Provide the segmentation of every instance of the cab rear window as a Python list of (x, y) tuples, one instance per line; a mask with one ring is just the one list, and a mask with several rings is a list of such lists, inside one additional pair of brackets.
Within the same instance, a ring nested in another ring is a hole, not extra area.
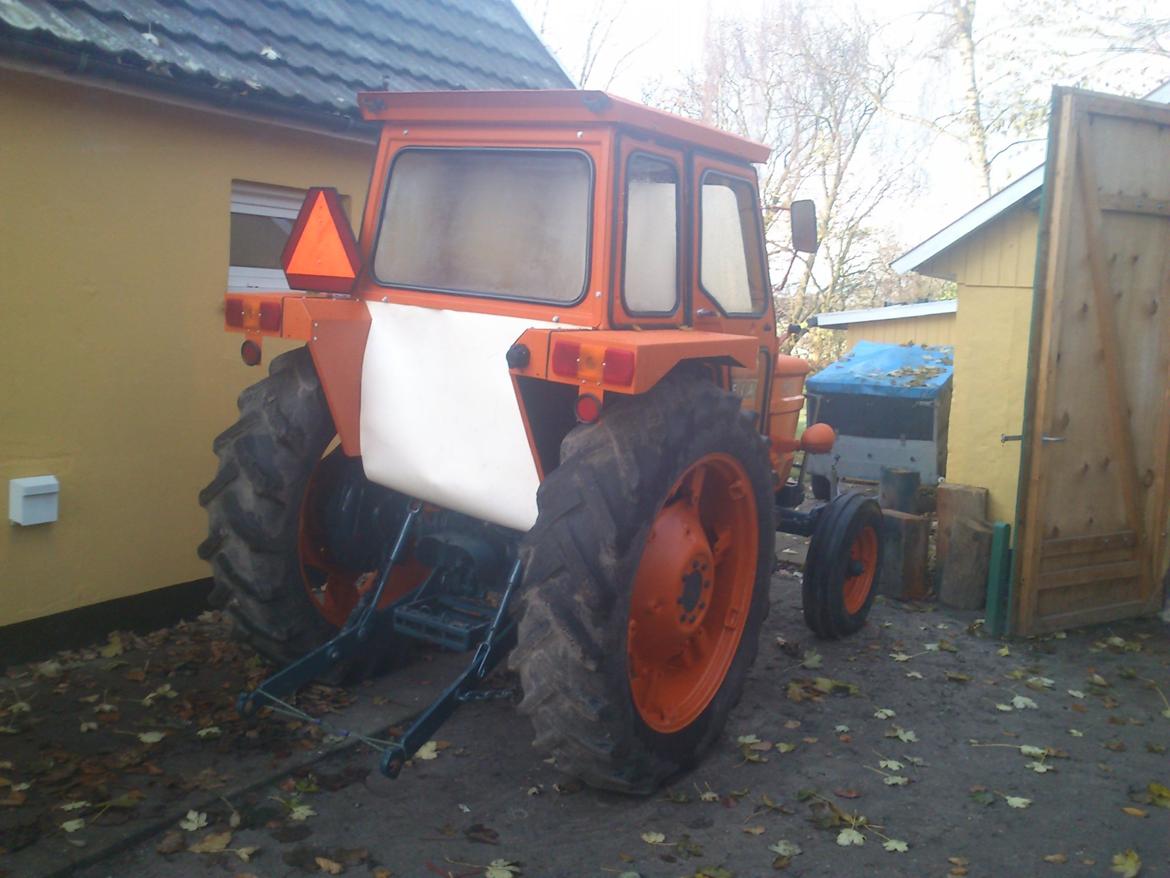
[(445, 149), (407, 148), (399, 153), (392, 164), (374, 258), (374, 276), (383, 285), (565, 304), (575, 303), (585, 292), (589, 252), (592, 167), (587, 155), (573, 150)]

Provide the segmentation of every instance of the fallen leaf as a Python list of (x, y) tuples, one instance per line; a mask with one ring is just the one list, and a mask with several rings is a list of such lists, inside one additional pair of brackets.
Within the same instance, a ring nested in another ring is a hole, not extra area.
[(801, 664), (802, 667), (810, 670), (818, 668), (823, 664), (823, 657), (817, 652), (813, 650), (807, 650)]
[(147, 731), (149, 732), (140, 733), (137, 737), (142, 743), (150, 745), (155, 744), (161, 741), (165, 738), (166, 734), (165, 732), (155, 731)]
[(883, 778), (884, 785), (897, 786), (902, 786), (908, 784), (908, 778), (897, 775), (889, 775)]
[(513, 862), (501, 859), (495, 859), (484, 870), (484, 878), (510, 878), (521, 873), (519, 866)]
[(124, 651), (124, 645), (119, 634), (113, 631), (108, 637), (107, 643), (99, 648), (100, 655), (105, 658), (113, 658), (121, 655)]
[(1068, 688), (1067, 693), (1074, 698), (1081, 699), (1086, 698), (1085, 693), (1079, 690), (1069, 689)]
[(1009, 807), (1020, 809), (1028, 808), (1032, 804), (1032, 800), (1023, 797), (1009, 796), (1004, 796), (1005, 800)]
[(1023, 745), (1019, 748), (1021, 755), (1033, 758), (1041, 758), (1045, 756), (1047, 751), (1043, 748), (1030, 745)]
[(193, 810), (189, 810), (184, 818), (180, 821), (179, 826), (183, 829), (189, 832), (193, 832), (205, 827), (208, 825), (207, 813)]
[(641, 839), (648, 844), (654, 845), (664, 843), (666, 836), (662, 832), (648, 831), (641, 834)]
[(185, 842), (183, 834), (175, 829), (167, 832), (155, 848), (156, 852), (162, 855), (168, 855), (177, 853), (185, 849)]
[(1014, 708), (1010, 705), (1001, 703), (997, 703), (995, 706), (998, 711), (1005, 712), (1011, 712)]
[(908, 851), (908, 844), (904, 841), (891, 838), (883, 841), (883, 849), (889, 852), (894, 852), (903, 853)]
[(231, 830), (218, 833), (210, 833), (198, 842), (188, 847), (188, 850), (193, 853), (219, 853), (224, 851), (230, 843), (232, 838)]
[(340, 863), (325, 857), (317, 856), (314, 860), (320, 871), (326, 874), (333, 875), (338, 875), (342, 873), (345, 867)]
[(1011, 702), (1012, 706), (1017, 709), (1037, 709), (1038, 707), (1037, 703), (1032, 699), (1025, 696), (1017, 695), (1013, 697)]
[(1135, 807), (1122, 807), (1122, 812), (1130, 816), (1141, 818), (1144, 818), (1148, 817), (1148, 812), (1142, 809)]
[(423, 744), (414, 755), (418, 759), (425, 761), (437, 759), (439, 754), (438, 749), (437, 742), (432, 740)]
[(1082, 731), (1075, 729), (1068, 729), (1068, 734), (1074, 737), (1080, 738), (1084, 737), (1084, 733)]
[(1130, 849), (1113, 855), (1111, 870), (1124, 878), (1135, 878), (1141, 873), (1142, 863), (1140, 857), (1135, 850)]
[(75, 800), (58, 806), (60, 810), (68, 812), (82, 809), (89, 806), (90, 802), (83, 800)]
[(1006, 657), (1011, 655), (1010, 647), (1006, 646), (1006, 645), (997, 650), (997, 655), (1002, 657)]
[(743, 827), (742, 831), (747, 834), (754, 835), (760, 835), (764, 833), (765, 829), (763, 825), (752, 825)]
[(768, 846), (768, 850), (773, 852), (780, 856), (789, 858), (797, 856), (803, 853), (802, 848), (796, 843), (786, 840), (781, 840)]
[(230, 849), (230, 852), (235, 854), (240, 860), (246, 863), (249, 863), (251, 859), (260, 848), (256, 846), (248, 846), (232, 849)]
[(883, 720), (892, 718), (896, 715), (894, 710), (886, 708), (880, 708), (874, 712), (873, 716), (878, 719)]
[(99, 727), (98, 723), (94, 721), (85, 721), (80, 724), (80, 733), (87, 733), (93, 731), (97, 731)]
[(1037, 773), (1046, 773), (1055, 769), (1053, 767), (1042, 762), (1033, 761), (1026, 764), (1027, 767)]
[(67, 833), (72, 833), (81, 829), (85, 826), (85, 822), (84, 818), (77, 818), (72, 820), (66, 821), (60, 824), (60, 828)]
[(316, 816), (317, 812), (307, 805), (303, 804), (295, 804), (290, 808), (289, 817), (291, 820), (299, 822), (307, 820), (309, 817)]
[(911, 656), (907, 654), (901, 652), (892, 653), (889, 657), (896, 662), (906, 662), (910, 660)]
[(865, 842), (865, 838), (863, 834), (852, 828), (847, 828), (840, 831), (836, 840), (837, 845), (842, 846), (852, 846), (850, 845), (862, 846)]
[(1062, 864), (1067, 863), (1068, 859), (1067, 855), (1060, 853), (1045, 855), (1042, 859), (1046, 862), (1053, 864)]
[(917, 671), (910, 671), (905, 674), (906, 678), (914, 679), (918, 680), (923, 679), (923, 675)]
[(879, 761), (879, 767), (892, 771), (900, 771), (903, 767), (902, 763), (893, 759), (883, 759)]
[(197, 730), (196, 734), (200, 739), (215, 738), (221, 736), (221, 729), (217, 726), (209, 726)]

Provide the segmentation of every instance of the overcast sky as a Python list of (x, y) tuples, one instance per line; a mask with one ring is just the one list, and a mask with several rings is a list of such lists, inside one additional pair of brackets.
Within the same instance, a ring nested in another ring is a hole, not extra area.
[[(764, 0), (529, 0), (514, 0), (575, 80), (579, 76), (589, 25), (600, 16), (603, 21), (620, 12), (598, 60), (589, 85), (638, 101), (658, 83), (673, 83), (701, 62), (705, 24), (709, 15), (729, 17), (754, 17), (768, 3)], [(885, 220), (908, 248), (982, 201), (961, 144), (946, 138), (935, 139), (922, 161), (929, 183), (913, 204), (895, 204)], [(910, 53), (927, 48), (920, 43), (931, 38), (917, 11), (927, 5), (926, 0), (884, 0), (880, 3), (839, 0), (809, 0), (812, 8), (863, 9), (883, 22), (886, 40)], [(996, 189), (1031, 169), (1043, 159), (1044, 143), (1019, 146), (993, 165)], [(909, 112), (930, 84), (930, 71), (923, 69), (919, 75), (904, 76), (900, 97)], [(1020, 0), (980, 0), (979, 13), (985, 23), (998, 15), (1017, 15)]]

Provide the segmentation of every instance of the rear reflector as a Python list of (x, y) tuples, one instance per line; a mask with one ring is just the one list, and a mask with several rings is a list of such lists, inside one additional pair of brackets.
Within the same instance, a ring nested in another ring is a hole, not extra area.
[(225, 301), (225, 324), (231, 327), (242, 328), (244, 324), (244, 303), (243, 299), (237, 298), (227, 298)]
[(599, 418), (601, 413), (602, 405), (601, 401), (596, 397), (590, 394), (583, 394), (578, 397), (575, 404), (575, 414), (578, 421), (582, 423), (595, 423)]
[(635, 354), (631, 351), (611, 348), (606, 350), (603, 371), (603, 381), (608, 384), (629, 385), (633, 383), (635, 368)]
[(581, 347), (579, 343), (569, 342), (559, 342), (553, 347), (552, 362), (552, 370), (554, 374), (564, 377), (576, 377), (578, 373), (578, 366)]
[(282, 255), (281, 262), (290, 288), (324, 292), (351, 293), (361, 266), (357, 242), (336, 189), (319, 187), (309, 189)]
[(262, 331), (269, 332), (278, 333), (281, 328), (283, 307), (281, 302), (273, 301), (269, 301), (260, 303), (259, 314), (259, 325)]
[(240, 349), (241, 357), (244, 363), (249, 366), (256, 366), (261, 362), (262, 356), (261, 345), (250, 339), (243, 341)]

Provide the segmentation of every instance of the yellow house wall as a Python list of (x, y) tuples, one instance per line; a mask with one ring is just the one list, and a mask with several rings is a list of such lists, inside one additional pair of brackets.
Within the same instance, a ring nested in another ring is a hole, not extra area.
[[(0, 626), (210, 575), (194, 551), (206, 532), (206, 518), (195, 497), (216, 468), (210, 448), (212, 438), (234, 420), (236, 394), (263, 374), (241, 364), (238, 337), (222, 332), (222, 300), (228, 266), (230, 194), (233, 179), (300, 188), (315, 184), (336, 184), (359, 212), (368, 180), (372, 145), (179, 107), (3, 69), (0, 73), (0, 266), (0, 376), (0, 488), (14, 477), (54, 473), (61, 482), (59, 521), (37, 527), (0, 526)], [(266, 360), (281, 349), (269, 343)]]
[(851, 350), (860, 341), (894, 344), (945, 345), (953, 344), (956, 315), (952, 313), (854, 324), (846, 328), (846, 349)]
[(1038, 221), (1035, 211), (1018, 207), (920, 267), (920, 273), (957, 281), (959, 306), (954, 327), (955, 366), (953, 394), (949, 425), (947, 480), (989, 488), (990, 519), (1014, 523), (1021, 442), (1000, 442), (1001, 434), (1019, 434), (1022, 428)]

